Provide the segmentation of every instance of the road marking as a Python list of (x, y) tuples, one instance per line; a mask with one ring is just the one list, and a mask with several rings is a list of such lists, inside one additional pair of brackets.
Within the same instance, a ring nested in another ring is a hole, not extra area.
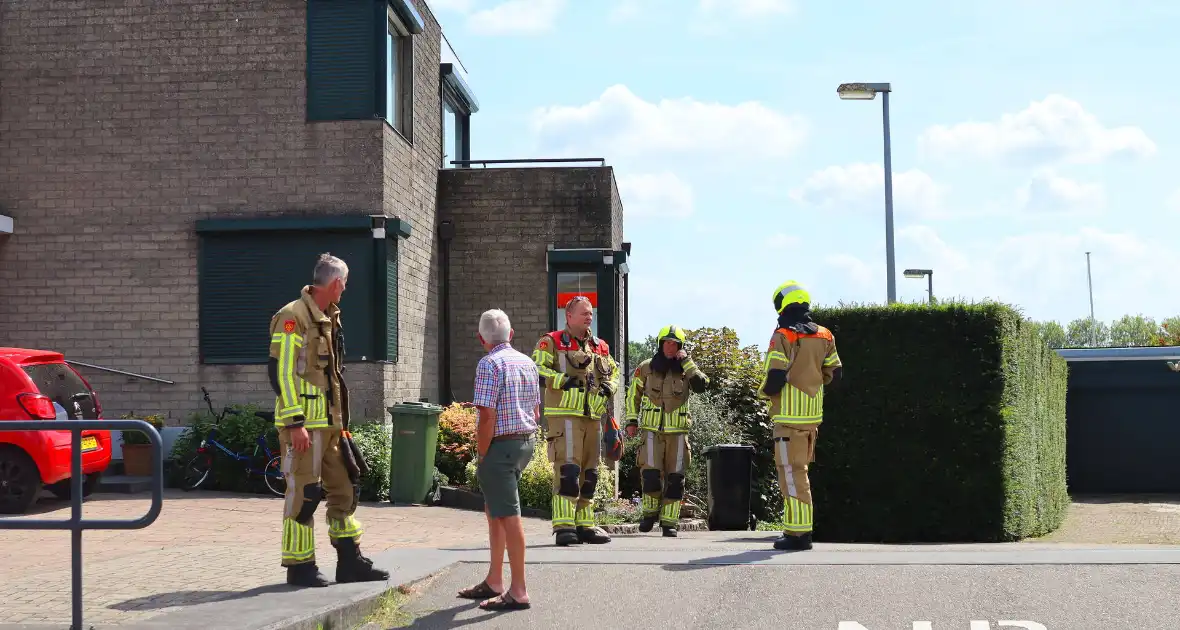
[[(1034, 621), (1020, 620), (1001, 620), (996, 622), (998, 628), (1017, 628), (1027, 630), (1048, 630), (1045, 625)], [(840, 621), (837, 630), (870, 630), (866, 626), (856, 621)], [(969, 630), (992, 630), (993, 626), (989, 620), (971, 620)], [(934, 630), (932, 622), (928, 621), (912, 621), (912, 630)]]

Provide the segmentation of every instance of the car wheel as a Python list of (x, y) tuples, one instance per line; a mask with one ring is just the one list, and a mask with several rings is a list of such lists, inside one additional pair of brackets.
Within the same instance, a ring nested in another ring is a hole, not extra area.
[[(72, 495), (72, 480), (68, 478), (47, 486), (47, 489), (58, 498), (64, 500), (70, 499)], [(95, 491), (100, 479), (100, 475), (96, 473), (86, 475), (83, 482), (83, 498), (88, 497)]]
[(39, 472), (33, 460), (22, 450), (11, 447), (0, 449), (0, 514), (22, 514), (28, 511), (35, 503), (42, 486)]

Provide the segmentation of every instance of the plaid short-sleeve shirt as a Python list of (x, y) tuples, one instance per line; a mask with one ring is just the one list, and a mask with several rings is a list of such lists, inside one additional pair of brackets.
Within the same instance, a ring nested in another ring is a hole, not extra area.
[(496, 422), (494, 436), (532, 433), (538, 428), (536, 410), (540, 402), (539, 376), (536, 365), (528, 356), (518, 351), (508, 343), (502, 343), (495, 347), (478, 362), (476, 373), (473, 402), (477, 406), (496, 409)]

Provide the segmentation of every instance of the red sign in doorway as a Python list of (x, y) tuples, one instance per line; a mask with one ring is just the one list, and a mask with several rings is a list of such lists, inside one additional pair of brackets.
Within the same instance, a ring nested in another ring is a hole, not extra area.
[(598, 307), (596, 292), (567, 292), (563, 293), (559, 292), (557, 295), (557, 307), (563, 309), (570, 300), (578, 296), (583, 296), (587, 297), (594, 308)]

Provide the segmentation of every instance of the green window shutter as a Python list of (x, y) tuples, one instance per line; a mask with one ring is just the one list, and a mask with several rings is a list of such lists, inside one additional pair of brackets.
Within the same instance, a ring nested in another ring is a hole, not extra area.
[(343, 259), (349, 266), (349, 283), (341, 301), (346, 360), (375, 359), (374, 308), (374, 288), (373, 241), (369, 230), (334, 231), (312, 230), (271, 231), (250, 230), (201, 233), (199, 249), (199, 339), (200, 361), (205, 364), (246, 364), (265, 363), (268, 358), (270, 317), (286, 303), (299, 298), (302, 287), (310, 283), (315, 262), (321, 253), (328, 252)]
[(386, 359), (397, 362), (399, 345), (398, 288), (399, 284), (398, 279), (398, 242), (391, 238), (386, 240), (385, 276), (385, 327)]
[(383, 32), (385, 20), (385, 2), (381, 0), (307, 0), (307, 35), (306, 86), (307, 120), (315, 121), (373, 119), (379, 112), (379, 101), (384, 99), (384, 82), (377, 83), (384, 57), (378, 48), (379, 34)]

